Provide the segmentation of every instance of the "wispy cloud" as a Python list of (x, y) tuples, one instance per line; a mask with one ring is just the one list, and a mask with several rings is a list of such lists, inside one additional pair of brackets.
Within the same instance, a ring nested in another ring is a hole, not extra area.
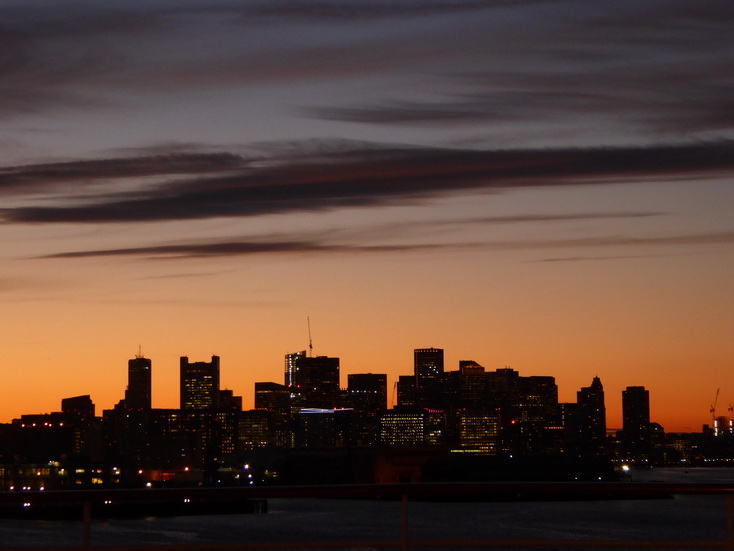
[(77, 185), (85, 182), (143, 177), (180, 175), (193, 176), (199, 174), (207, 176), (243, 168), (247, 161), (238, 155), (227, 153), (176, 153), (164, 155), (150, 155), (122, 158), (98, 159), (18, 166), (0, 167), (0, 193), (19, 192), (25, 194), (37, 190), (62, 187), (70, 184)]
[[(117, 249), (66, 252), (44, 256), (39, 258), (81, 258), (115, 256), (134, 256), (171, 259), (234, 256), (245, 256), (267, 254), (311, 253), (373, 253), (417, 251), (425, 251), (458, 247), (454, 245), (434, 244), (399, 245), (349, 245), (310, 241), (229, 241), (225, 242), (170, 245)], [(472, 244), (465, 244), (460, 247), (477, 247)]]
[[(471, 192), (508, 190), (515, 188), (610, 184), (684, 177), (706, 178), (732, 174), (734, 170), (734, 142), (725, 141), (677, 146), (610, 148), (486, 151), (397, 147), (365, 148), (294, 158), (248, 165), (242, 158), (227, 154), (156, 159), (140, 158), (12, 168), (0, 173), (0, 189), (22, 186), (56, 186), (60, 205), (0, 208), (0, 220), (6, 223), (92, 223), (205, 219), (216, 217), (252, 217), (266, 214), (333, 210), (346, 207), (368, 207), (412, 203)], [(105, 178), (112, 180), (142, 175), (177, 175), (140, 190), (115, 192), (70, 202), (67, 192), (70, 185), (86, 178)]]
[[(660, 236), (603, 236), (572, 239), (544, 239), (496, 241), (488, 240), (465, 241), (450, 243), (407, 243), (394, 245), (376, 244), (367, 244), (363, 242), (337, 243), (325, 237), (306, 240), (272, 239), (259, 239), (188, 243), (127, 248), (76, 251), (70, 251), (37, 257), (47, 259), (69, 259), (126, 256), (163, 259), (186, 259), (274, 254), (333, 254), (356, 253), (360, 254), (450, 251), (473, 249), (491, 251), (523, 251), (557, 249), (590, 249), (611, 248), (704, 246), (734, 243), (734, 232), (718, 232), (714, 233), (666, 235)], [(587, 259), (591, 257), (552, 258), (545, 261), (563, 261)], [(613, 258), (633, 258), (628, 255)]]

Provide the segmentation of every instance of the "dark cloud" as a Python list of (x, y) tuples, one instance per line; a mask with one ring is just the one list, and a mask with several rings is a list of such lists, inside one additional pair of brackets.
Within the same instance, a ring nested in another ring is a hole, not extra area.
[(131, 248), (67, 252), (44, 256), (39, 258), (80, 258), (114, 256), (142, 256), (152, 258), (166, 258), (170, 259), (271, 254), (298, 253), (310, 253), (399, 252), (423, 250), (433, 250), (450, 247), (446, 245), (431, 244), (403, 245), (348, 245), (330, 244), (313, 241), (227, 241), (227, 242), (187, 244), (181, 245), (167, 245)]
[[(52, 2), (26, 2), (0, 7), (0, 118), (73, 109), (108, 108), (125, 102), (125, 92), (188, 93), (193, 90), (249, 84), (359, 76), (414, 75), (408, 88), (391, 87), (379, 98), (354, 104), (303, 107), (300, 112), (312, 117), (367, 123), (483, 124), (514, 121), (592, 124), (597, 128), (618, 124), (654, 132), (706, 132), (731, 130), (734, 125), (734, 69), (734, 37), (729, 24), (734, 18), (734, 3), (717, 0), (694, 6), (687, 0), (641, 2), (505, 1), (335, 1), (218, 2), (157, 0), (113, 5), (96, 2), (66, 2), (62, 11)], [(430, 77), (429, 91), (443, 98), (419, 101), (415, 97), (421, 83), (414, 79)]]
[[(728, 23), (734, 19), (734, 3), (717, 1), (698, 7), (678, 1), (664, 4), (619, 2), (605, 10), (599, 3), (557, 3), (552, 13), (541, 10), (520, 12), (528, 16), (523, 27), (516, 24), (521, 18), (507, 20), (507, 28), (498, 28), (487, 18), (494, 31), (481, 35), (468, 25), (459, 44), (472, 44), (476, 55), (483, 48), (487, 54), (474, 57), (475, 63), (460, 65), (431, 82), (431, 98), (418, 100), (414, 89), (407, 97), (398, 90), (386, 90), (380, 98), (301, 108), (299, 112), (307, 117), (367, 124), (457, 126), (509, 123), (552, 124), (557, 128), (624, 128), (627, 134), (670, 135), (681, 133), (731, 132), (734, 125), (734, 36)], [(468, 49), (463, 52), (467, 59), (472, 55)]]
[[(0, 219), (6, 223), (47, 223), (62, 222), (91, 223), (204, 219), (218, 217), (252, 217), (266, 214), (331, 210), (347, 207), (372, 207), (422, 201), (471, 192), (500, 191), (514, 188), (625, 183), (686, 177), (706, 178), (730, 175), (734, 172), (734, 142), (714, 142), (679, 146), (608, 148), (487, 151), (405, 148), (360, 148), (304, 157), (295, 156), (238, 168), (244, 162), (237, 155), (185, 156), (170, 164), (168, 160), (132, 158), (110, 162), (70, 163), (68, 175), (61, 165), (13, 167), (8, 176), (10, 184), (16, 186), (23, 180), (27, 186), (56, 184), (61, 192), (57, 206), (20, 206), (0, 209)], [(92, 203), (88, 198), (71, 202), (65, 190), (77, 179), (106, 176), (110, 181), (143, 174), (180, 174), (175, 180), (168, 178), (156, 185), (137, 190), (95, 196)], [(188, 167), (188, 177), (179, 176)]]
[[(478, 249), (492, 251), (514, 251), (577, 248), (590, 249), (639, 247), (702, 246), (734, 243), (734, 232), (720, 232), (718, 233), (670, 235), (664, 236), (608, 236), (573, 239), (552, 239), (460, 242), (454, 243), (411, 243), (395, 245), (380, 245), (357, 243), (332, 243), (326, 238), (302, 240), (249, 240), (150, 246), (142, 247), (64, 252), (40, 257), (46, 259), (67, 259), (124, 256), (130, 256), (165, 259), (181, 259), (302, 253), (365, 253), (422, 252), (426, 251)], [(544, 261), (576, 261), (602, 257), (551, 258)], [(628, 255), (607, 258), (634, 258)]]
[(190, 176), (198, 174), (211, 175), (232, 170), (236, 168), (242, 169), (246, 162), (241, 156), (229, 153), (174, 153), (165, 155), (143, 156), (134, 157), (86, 160), (5, 167), (0, 167), (0, 194), (8, 191), (25, 193), (69, 183), (79, 184), (83, 182), (184, 174)]
[(622, 255), (600, 256), (579, 256), (567, 257), (547, 258), (533, 261), (531, 262), (550, 263), (582, 262), (599, 261), (630, 260), (635, 260), (653, 258), (658, 258), (662, 256), (672, 256), (670, 255), (651, 254), (649, 255)]
[[(560, 214), (538, 214), (499, 216), (476, 218), (472, 218), (454, 222), (444, 222), (449, 224), (455, 223), (470, 224), (468, 223), (485, 224), (510, 224), (519, 223), (580, 221), (586, 220), (624, 219), (653, 217), (662, 215), (661, 213), (653, 212), (618, 212), (616, 213), (582, 213)], [(440, 221), (435, 224), (440, 224), (445, 223)]]
[(289, 17), (331, 21), (336, 20), (362, 20), (372, 18), (422, 16), (431, 15), (440, 15), (466, 11), (483, 10), (510, 5), (516, 5), (518, 2), (484, 0), (426, 1), (405, 1), (401, 2), (374, 0), (368, 2), (354, 1), (317, 1), (275, 0), (264, 2), (253, 2), (243, 6), (233, 6), (232, 9), (248, 17), (258, 16), (280, 20)]

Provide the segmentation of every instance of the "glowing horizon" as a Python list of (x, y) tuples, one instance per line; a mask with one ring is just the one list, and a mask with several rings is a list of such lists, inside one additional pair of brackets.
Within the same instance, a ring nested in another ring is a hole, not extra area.
[(574, 402), (577, 390), (599, 375), (605, 387), (609, 427), (620, 427), (621, 391), (629, 385), (650, 389), (652, 419), (670, 431), (699, 432), (720, 387), (719, 411), (725, 413), (734, 401), (732, 326), (734, 321), (734, 126), (731, 107), (734, 3), (718, 0), (694, 8), (685, 0), (575, 2), (294, 0), (223, 2), (156, 0), (114, 6), (83, 0), (59, 7), (48, 0), (9, 0), (0, 9), (3, 49), (0, 98), (0, 297), (3, 307), (0, 420), (57, 410), (62, 397), (90, 394), (99, 410), (111, 408), (124, 394), (127, 361), (139, 347), (153, 361), (154, 407), (177, 407), (178, 357), (222, 358), (222, 384), (251, 404), (254, 381), (281, 381), (284, 354), (308, 348), (306, 318), (310, 316), (317, 353), (341, 358), (343, 373), (388, 373), (389, 383), (412, 370), (412, 349), (426, 345), (445, 349), (447, 371), (472, 358), (490, 371), (508, 365), (523, 375), (554, 375), (562, 402)]

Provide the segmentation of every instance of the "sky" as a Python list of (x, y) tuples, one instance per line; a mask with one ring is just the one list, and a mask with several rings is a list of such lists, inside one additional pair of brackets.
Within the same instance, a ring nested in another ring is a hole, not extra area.
[(639, 384), (650, 390), (652, 419), (669, 431), (701, 431), (720, 388), (716, 413), (724, 416), (734, 399), (734, 33), (734, 4), (729, 0), (570, 1), (454, 0), (154, 0), (117, 2), (62, 0), (0, 0), (0, 350), (0, 423), (25, 414), (58, 411), (63, 397), (90, 394), (100, 415), (124, 396), (128, 360), (140, 352), (153, 361), (153, 407), (177, 408), (179, 356), (198, 362), (220, 355), (222, 387), (232, 389), (252, 408), (255, 381), (283, 382), (284, 354), (308, 349), (310, 332), (314, 354), (340, 357), (342, 387), (349, 373), (387, 373), (391, 401), (397, 376), (412, 374), (413, 348), (444, 348), (447, 371), (458, 369), (459, 360), (475, 360), (489, 370), (509, 367), (524, 375), (554, 375), (561, 401), (575, 401), (577, 391), (598, 376), (604, 385), (609, 428), (621, 427), (621, 390)]

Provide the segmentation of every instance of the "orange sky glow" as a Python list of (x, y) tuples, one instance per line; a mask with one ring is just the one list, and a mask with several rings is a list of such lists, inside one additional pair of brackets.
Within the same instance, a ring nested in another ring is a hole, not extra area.
[(221, 382), (252, 407), (255, 381), (283, 382), (284, 354), (308, 349), (308, 317), (316, 355), (340, 356), (342, 387), (349, 373), (388, 373), (389, 395), (398, 376), (412, 373), (413, 348), (443, 347), (447, 370), (456, 370), (460, 360), (474, 360), (489, 370), (510, 367), (522, 374), (555, 376), (561, 401), (575, 401), (577, 391), (599, 376), (605, 388), (608, 428), (621, 428), (621, 391), (637, 384), (650, 390), (652, 420), (671, 432), (695, 432), (711, 421), (710, 408), (719, 389), (716, 414), (729, 416), (734, 399), (734, 128), (732, 86), (734, 4), (717, 0), (694, 10), (685, 2), (508, 3), (504, 2), (305, 2), (280, 0), (271, 3), (131, 2), (116, 8), (82, 0), (61, 13), (44, 0), (0, 7), (4, 63), (0, 64), (0, 285), (1, 321), (0, 423), (26, 414), (59, 411), (61, 398), (90, 394), (100, 414), (125, 396), (127, 361), (140, 351), (153, 362), (153, 407), (177, 408), (179, 356), (199, 361), (221, 356)]

